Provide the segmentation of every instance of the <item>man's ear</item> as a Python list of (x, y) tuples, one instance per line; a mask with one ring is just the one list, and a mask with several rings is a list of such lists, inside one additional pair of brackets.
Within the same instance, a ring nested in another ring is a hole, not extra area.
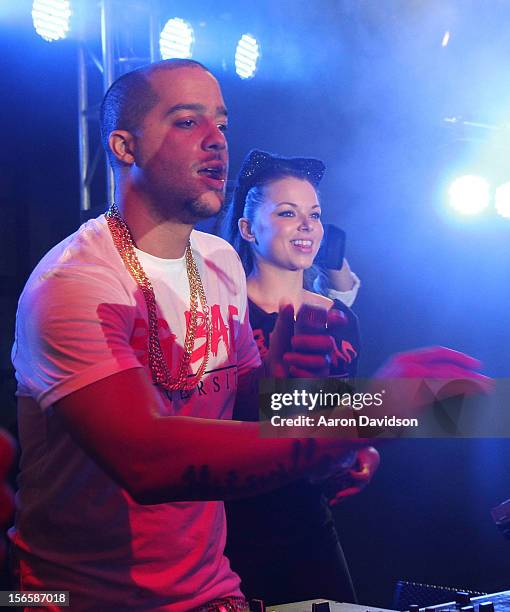
[(251, 226), (251, 222), (247, 218), (241, 217), (238, 222), (239, 231), (244, 240), (257, 244), (258, 244), (255, 236), (252, 231)]
[(117, 159), (121, 162), (127, 165), (131, 165), (135, 162), (134, 149), (134, 138), (130, 131), (123, 130), (113, 130), (110, 134), (108, 142), (111, 150)]

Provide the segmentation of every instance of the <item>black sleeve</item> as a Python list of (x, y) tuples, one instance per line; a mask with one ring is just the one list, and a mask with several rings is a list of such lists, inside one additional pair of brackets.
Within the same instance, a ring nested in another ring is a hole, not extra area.
[(333, 376), (344, 376), (349, 378), (353, 378), (357, 376), (358, 363), (361, 345), (358, 318), (351, 309), (339, 300), (334, 300), (333, 308), (342, 312), (347, 318), (347, 325), (339, 327), (334, 336), (336, 344), (336, 354), (332, 366), (331, 372)]

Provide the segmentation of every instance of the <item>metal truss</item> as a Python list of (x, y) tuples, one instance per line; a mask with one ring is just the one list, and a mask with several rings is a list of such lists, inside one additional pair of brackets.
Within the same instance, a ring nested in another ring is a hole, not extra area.
[[(83, 219), (93, 216), (114, 200), (113, 175), (99, 138), (99, 110), (102, 97), (114, 80), (126, 72), (144, 64), (158, 60), (159, 23), (157, 2), (153, 0), (140, 1), (132, 0), (100, 0), (99, 4), (87, 3), (89, 11), (92, 6), (94, 13), (90, 15), (80, 15), (82, 30), (78, 47), (78, 112), (80, 211)], [(101, 164), (106, 168), (103, 175)], [(90, 36), (88, 30), (96, 35)], [(92, 27), (86, 27), (92, 21)]]

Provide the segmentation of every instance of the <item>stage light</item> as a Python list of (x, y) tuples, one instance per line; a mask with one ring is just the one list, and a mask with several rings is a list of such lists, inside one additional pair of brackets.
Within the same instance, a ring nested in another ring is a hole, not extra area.
[(235, 56), (235, 65), (237, 74), (244, 79), (252, 78), (257, 70), (257, 65), (260, 54), (260, 49), (257, 41), (251, 34), (243, 34), (237, 45)]
[(194, 41), (194, 31), (190, 24), (180, 18), (172, 18), (167, 21), (160, 35), (160, 51), (162, 59), (179, 58), (191, 58), (192, 54), (192, 49)]
[(499, 215), (506, 218), (510, 218), (510, 181), (501, 185), (496, 189), (495, 196), (495, 207)]
[(37, 33), (45, 40), (50, 42), (65, 38), (68, 31), (71, 13), (70, 4), (69, 0), (34, 0), (32, 7), (32, 18), (34, 27)]
[(475, 215), (480, 213), (489, 205), (490, 193), (490, 187), (488, 181), (482, 177), (474, 175), (465, 175), (452, 182), (448, 191), (450, 204), (458, 213), (466, 215)]

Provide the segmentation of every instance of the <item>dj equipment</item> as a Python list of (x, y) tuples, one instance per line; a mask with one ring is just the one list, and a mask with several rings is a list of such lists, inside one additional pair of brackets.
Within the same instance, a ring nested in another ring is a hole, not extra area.
[(320, 599), (306, 601), (286, 604), (282, 604), (274, 606), (265, 606), (261, 600), (252, 600), (250, 603), (250, 611), (253, 612), (396, 612), (388, 609), (335, 602), (328, 600)]
[[(476, 597), (470, 597), (468, 593), (464, 592), (457, 592), (455, 601), (452, 601), (424, 608), (424, 612), (510, 612), (510, 590), (497, 593), (489, 594)], [(410, 605), (410, 612), (418, 612), (423, 609), (412, 610)]]
[(441, 604), (453, 600), (457, 600), (462, 595), (462, 600), (465, 601), (471, 598), (487, 595), (487, 592), (476, 591), (465, 588), (455, 588), (443, 585), (427, 584), (414, 581), (404, 580), (399, 580), (396, 585), (392, 604), (392, 608), (396, 610), (409, 610), (412, 605), (413, 609), (430, 607)]
[[(510, 591), (503, 592), (473, 597), (467, 592), (456, 592), (455, 600), (432, 606), (421, 608), (416, 604), (411, 604), (408, 612), (510, 612)], [(271, 606), (265, 606), (261, 600), (251, 600), (250, 605), (250, 612), (397, 612), (388, 609), (335, 602), (321, 599)]]

